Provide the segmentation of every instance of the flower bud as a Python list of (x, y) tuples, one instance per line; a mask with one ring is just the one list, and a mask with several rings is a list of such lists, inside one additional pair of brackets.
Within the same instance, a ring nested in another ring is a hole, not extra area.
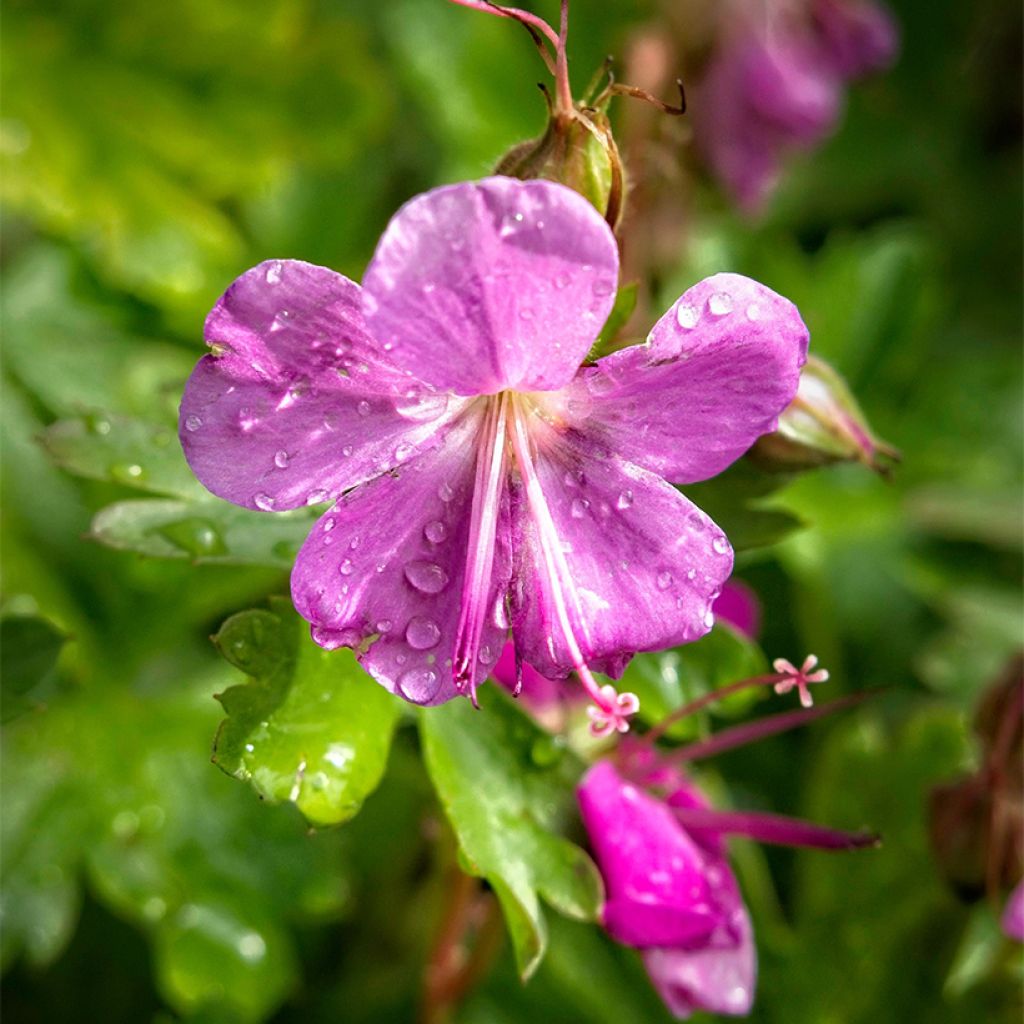
[(761, 437), (750, 451), (751, 460), (764, 468), (778, 471), (806, 469), (835, 462), (860, 462), (884, 476), (890, 471), (882, 457), (896, 461), (901, 457), (897, 450), (875, 436), (847, 384), (839, 374), (822, 359), (810, 355), (802, 371), (797, 395), (781, 415), (775, 431)]
[(564, 184), (586, 197), (614, 230), (621, 215), (625, 190), (623, 164), (606, 114), (601, 110), (580, 105), (570, 111), (550, 109), (547, 128), (540, 138), (516, 144), (499, 162), (495, 169), (495, 173), (523, 179), (540, 178)]

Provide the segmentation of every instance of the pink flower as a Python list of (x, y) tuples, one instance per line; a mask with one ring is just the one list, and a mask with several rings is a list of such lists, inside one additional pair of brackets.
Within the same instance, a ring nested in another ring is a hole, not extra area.
[(754, 590), (742, 581), (731, 579), (724, 585), (720, 594), (714, 603), (713, 610), (716, 620), (724, 622), (747, 639), (754, 640), (759, 635), (761, 620), (761, 607), (760, 602)]
[(813, 0), (784, 7), (752, 3), (724, 22), (722, 35), (702, 77), (690, 94), (696, 147), (741, 208), (751, 213), (759, 210), (774, 188), (788, 152), (816, 147), (833, 131), (841, 114), (845, 81), (885, 67), (895, 58), (898, 42), (897, 28), (885, 10), (867, 0)]
[(679, 824), (670, 804), (703, 808), (709, 806), (697, 788), (678, 775), (669, 802), (659, 800), (623, 778), (607, 760), (590, 768), (578, 791), (582, 815), (609, 894), (603, 915), (606, 928), (615, 940), (642, 949), (646, 968), (660, 996), (675, 1016), (686, 1017), (697, 1010), (728, 1014), (746, 1014), (752, 1006), (756, 980), (756, 954), (751, 923), (719, 836), (711, 832), (691, 833)]
[(1001, 920), (1002, 930), (1007, 936), (1019, 942), (1024, 942), (1024, 879), (1013, 890), (1007, 901)]
[(617, 678), (633, 653), (690, 642), (711, 628), (711, 605), (732, 568), (732, 549), (716, 525), (672, 486), (716, 475), (770, 429), (795, 393), (808, 335), (795, 306), (761, 285), (737, 275), (718, 275), (693, 286), (655, 325), (646, 342), (581, 367), (614, 302), (618, 272), (617, 243), (603, 219), (581, 196), (553, 182), (494, 178), (435, 189), (408, 202), (388, 225), (360, 286), (330, 270), (296, 261), (268, 261), (242, 275), (216, 304), (205, 325), (212, 352), (200, 361), (186, 387), (180, 418), (181, 441), (195, 474), (214, 493), (247, 508), (279, 511), (331, 501), (300, 551), (292, 575), (292, 598), (322, 647), (350, 646), (378, 682), (415, 704), (434, 705), (473, 691), (492, 671), (509, 635), (522, 660), (549, 679), (577, 672), (595, 704), (595, 732), (623, 730), (636, 698), (597, 684), (591, 669)]

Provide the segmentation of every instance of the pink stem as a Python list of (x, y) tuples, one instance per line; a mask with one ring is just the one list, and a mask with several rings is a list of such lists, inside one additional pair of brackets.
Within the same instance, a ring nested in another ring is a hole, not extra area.
[(723, 752), (809, 723), (817, 719), (860, 703), (872, 695), (869, 691), (837, 699), (821, 706), (778, 714), (726, 729), (704, 740), (682, 747), (668, 755), (667, 760), (671, 762), (685, 762), (707, 758)]
[(877, 834), (868, 832), (850, 832), (833, 829), (785, 816), (767, 813), (724, 811), (683, 807), (671, 807), (677, 819), (687, 829), (706, 830), (724, 834), (741, 835), (764, 843), (815, 848), (827, 850), (847, 850), (880, 845), (881, 840)]
[(456, 4), (471, 9), (513, 19), (523, 24), (531, 26), (540, 32), (557, 48), (560, 42), (559, 36), (546, 21), (530, 12), (515, 8), (486, 2), (486, 0), (450, 0)]
[(561, 0), (560, 19), (560, 27), (556, 52), (556, 69), (555, 76), (558, 107), (563, 113), (571, 113), (574, 109), (570, 83), (568, 74), (567, 57), (568, 13), (568, 0)]

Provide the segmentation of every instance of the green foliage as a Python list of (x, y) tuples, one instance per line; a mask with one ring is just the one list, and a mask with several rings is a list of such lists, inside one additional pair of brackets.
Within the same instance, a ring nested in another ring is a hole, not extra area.
[(308, 625), (295, 614), (288, 601), (272, 600), (271, 611), (252, 610), (231, 616), (212, 639), (227, 660), (252, 678), (247, 684), (232, 687), (218, 697), (229, 717), (221, 725), (214, 747), (214, 762), (229, 774), (252, 783), (259, 795), (272, 802), (291, 801), (313, 825), (336, 825), (356, 815), (367, 795), (377, 786), (385, 768), (393, 732), (401, 707), (399, 700), (374, 683), (358, 665), (351, 651), (324, 652), (308, 636)]
[(567, 752), (551, 763), (549, 740), (534, 724), (491, 687), (480, 694), (482, 714), (463, 699), (421, 714), (420, 725), (427, 768), (459, 843), (467, 871), (488, 880), (501, 902), (521, 974), (527, 979), (536, 969), (547, 946), (547, 931), (539, 896), (563, 914), (582, 920), (595, 920), (604, 895), (600, 877), (586, 853), (558, 834), (579, 767)]

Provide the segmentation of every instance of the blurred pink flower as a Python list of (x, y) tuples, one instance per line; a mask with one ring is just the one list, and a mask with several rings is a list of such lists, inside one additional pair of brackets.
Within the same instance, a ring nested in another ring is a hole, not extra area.
[(761, 604), (754, 590), (747, 584), (737, 579), (731, 579), (725, 583), (719, 596), (714, 603), (713, 610), (716, 620), (724, 622), (749, 640), (755, 640), (760, 633), (761, 619)]

